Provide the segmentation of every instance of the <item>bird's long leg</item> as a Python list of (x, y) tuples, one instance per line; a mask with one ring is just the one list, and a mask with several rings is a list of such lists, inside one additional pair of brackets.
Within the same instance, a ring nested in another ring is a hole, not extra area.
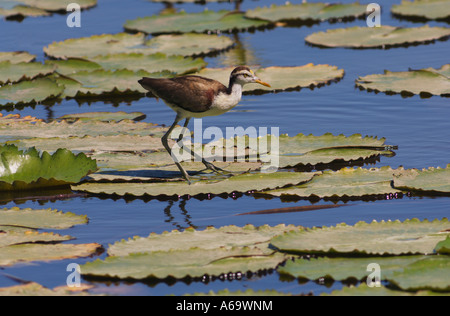
[[(161, 139), (163, 145), (168, 152), (169, 154), (172, 158), (173, 159), (172, 155), (172, 151), (168, 144), (168, 138), (169, 136), (172, 132), (175, 127), (181, 119), (179, 115), (177, 115), (174, 122), (167, 132), (166, 133)], [(189, 185), (191, 182), (188, 174), (178, 161), (177, 162), (174, 158), (174, 162), (182, 174), (184, 178), (188, 181)]]
[(184, 134), (189, 123), (191, 118), (186, 118), (181, 134), (180, 134), (178, 139), (177, 142), (180, 142), (183, 138)]

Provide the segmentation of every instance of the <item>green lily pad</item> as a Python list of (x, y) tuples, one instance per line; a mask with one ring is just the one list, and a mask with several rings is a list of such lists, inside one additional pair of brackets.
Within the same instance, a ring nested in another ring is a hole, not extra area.
[(85, 224), (89, 221), (86, 216), (81, 216), (68, 212), (67, 214), (60, 211), (49, 209), (34, 210), (30, 209), (20, 209), (15, 207), (10, 209), (0, 209), (0, 221), (1, 225), (6, 225), (23, 227), (35, 229), (65, 229), (73, 227), (74, 225)]
[(46, 64), (57, 66), (56, 71), (59, 73), (70, 77), (73, 74), (80, 71), (92, 71), (100, 69), (114, 71), (127, 69), (135, 72), (141, 70), (149, 72), (156, 72), (167, 71), (179, 74), (184, 74), (199, 71), (206, 66), (206, 62), (200, 58), (195, 59), (188, 57), (171, 55), (170, 57), (160, 53), (149, 55), (134, 53), (124, 53), (120, 54), (92, 57), (87, 60), (78, 59), (58, 60), (46, 60)]
[(391, 11), (394, 15), (402, 17), (413, 18), (420, 18), (425, 19), (436, 20), (445, 19), (450, 17), (450, 9), (448, 0), (420, 0), (408, 1), (402, 0), (400, 4), (396, 4), (391, 7)]
[(341, 224), (334, 227), (327, 227), (307, 229), (303, 231), (284, 233), (286, 234), (274, 238), (271, 243), (275, 247), (281, 251), (299, 253), (308, 253), (342, 255), (357, 255), (368, 256), (419, 254), (429, 254), (433, 253), (436, 243), (446, 238), (450, 232), (450, 224), (447, 218), (441, 220), (427, 221), (429, 220), (420, 221), (416, 219), (401, 221), (384, 221), (378, 222), (374, 221), (371, 223), (359, 222), (352, 226)]
[(403, 190), (425, 192), (431, 194), (450, 194), (450, 185), (449, 181), (450, 173), (450, 164), (445, 168), (431, 168), (422, 170), (412, 169), (409, 173), (405, 174), (400, 174), (394, 178), (393, 187)]
[(268, 26), (269, 22), (260, 20), (245, 18), (244, 13), (222, 10), (217, 12), (206, 10), (199, 13), (188, 13), (184, 12), (169, 14), (151, 16), (127, 21), (124, 26), (125, 30), (133, 32), (143, 32), (148, 34), (181, 33), (190, 33), (188, 32), (203, 33), (208, 31), (215, 32), (224, 32), (239, 31)]
[(378, 287), (369, 287), (366, 283), (362, 283), (357, 286), (353, 286), (345, 287), (339, 290), (334, 290), (329, 294), (325, 293), (320, 296), (383, 296), (381, 297), (390, 296), (449, 296), (445, 293), (426, 291), (412, 292), (393, 290), (384, 286)]
[(270, 21), (270, 22), (287, 21), (322, 21), (332, 19), (359, 18), (365, 16), (367, 5), (362, 5), (358, 3), (342, 4), (314, 3), (306, 3), (294, 4), (288, 3), (284, 5), (272, 5), (268, 7), (260, 7), (246, 11), (246, 17)]
[(201, 34), (163, 35), (153, 37), (147, 41), (144, 33), (131, 34), (125, 33), (120, 33), (116, 34), (110, 34), (96, 35), (89, 37), (69, 39), (59, 42), (55, 42), (44, 48), (45, 55), (55, 58), (65, 59), (70, 58), (89, 58), (114, 54), (127, 54), (134, 53), (148, 55), (159, 53), (170, 55), (182, 55), (186, 56), (199, 55), (225, 50), (233, 45), (233, 41), (229, 38), (224, 36)]
[(321, 174), (317, 175), (310, 181), (303, 184), (282, 189), (266, 191), (264, 194), (285, 198), (302, 197), (310, 197), (312, 196), (321, 198), (330, 197), (338, 198), (349, 197), (357, 197), (383, 195), (400, 193), (403, 192), (390, 186), (395, 174), (408, 172), (402, 169), (395, 170), (388, 167), (383, 167), (381, 168), (375, 168), (367, 169), (359, 168), (355, 169), (351, 168), (345, 168), (338, 171), (325, 171)]
[[(71, 0), (18, 0), (22, 3), (28, 6), (48, 11), (66, 11), (69, 4), (74, 2)], [(80, 7), (81, 9), (85, 9), (93, 7), (97, 5), (97, 0), (77, 0), (76, 2)]]
[(35, 78), (39, 76), (44, 76), (50, 74), (54, 72), (54, 67), (36, 62), (25, 62), (17, 63), (13, 64), (8, 61), (3, 61), (5, 62), (0, 62), (0, 85), (4, 85), (6, 83), (12, 83), (24, 80), (30, 80)]
[(406, 266), (402, 271), (398, 271), (388, 276), (388, 280), (403, 290), (413, 291), (422, 290), (443, 291), (450, 292), (450, 282), (448, 272), (450, 269), (450, 257), (446, 256), (433, 256), (417, 261)]
[(144, 253), (156, 251), (179, 250), (187, 250), (193, 247), (204, 249), (212, 249), (224, 247), (232, 247), (257, 246), (261, 249), (267, 248), (270, 240), (275, 236), (291, 230), (301, 230), (301, 227), (290, 225), (279, 225), (272, 227), (266, 225), (258, 227), (251, 225), (247, 225), (243, 227), (231, 226), (227, 226), (216, 229), (217, 228), (210, 227), (204, 230), (200, 231), (193, 229), (187, 229), (182, 232), (176, 230), (159, 234), (150, 234), (147, 238), (135, 237), (117, 242), (109, 246), (108, 251), (108, 255), (113, 256), (125, 256), (134, 253)]
[(240, 273), (255, 272), (265, 269), (274, 269), (287, 258), (281, 253), (268, 253), (255, 247), (235, 247), (228, 249), (229, 248), (206, 249), (192, 248), (188, 250), (172, 251), (156, 251), (149, 253), (132, 254), (124, 257), (108, 257), (104, 260), (98, 260), (81, 265), (81, 271), (84, 276), (98, 276), (111, 278), (142, 279), (152, 278), (161, 279), (169, 278), (182, 279), (188, 277), (195, 278), (199, 278), (205, 275), (214, 276), (231, 273)]
[(447, 236), (447, 237), (445, 240), (441, 241), (436, 245), (435, 249), (436, 253), (441, 254), (450, 254), (450, 236)]
[(90, 112), (84, 113), (68, 114), (60, 117), (56, 120), (65, 120), (69, 122), (80, 121), (84, 122), (93, 121), (98, 122), (96, 121), (107, 122), (113, 122), (117, 123), (126, 120), (138, 121), (142, 120), (146, 118), (145, 114), (141, 112), (133, 112), (129, 113), (122, 111), (118, 111), (116, 112)]
[[(308, 64), (303, 66), (289, 67), (268, 67), (254, 70), (260, 79), (268, 83), (272, 86), (266, 87), (261, 85), (253, 84), (246, 85), (243, 89), (244, 93), (256, 93), (276, 91), (291, 90), (308, 87), (319, 86), (342, 79), (344, 75), (344, 70), (340, 69), (337, 66)], [(229, 77), (233, 67), (227, 68), (206, 68), (200, 71), (198, 75), (214, 79), (228, 86)]]
[(20, 151), (15, 145), (4, 145), (0, 150), (1, 161), (0, 186), (0, 191), (25, 190), (45, 187), (60, 186), (76, 183), (89, 173), (95, 172), (97, 168), (95, 160), (90, 159), (83, 153), (76, 155), (66, 149), (58, 149), (52, 156), (45, 151), (40, 156), (36, 149), (32, 148), (27, 151)]
[(59, 296), (86, 296), (91, 295), (86, 291), (87, 287), (76, 288), (65, 286), (59, 287), (52, 289), (47, 288), (37, 283), (32, 282), (28, 282), (28, 283), (4, 288), (0, 288), (0, 296)]
[(24, 81), (14, 84), (0, 87), (0, 106), (6, 106), (22, 104), (27, 104), (41, 102), (49, 99), (58, 97), (64, 91), (64, 87), (60, 86), (50, 79), (44, 78), (40, 78), (30, 81)]
[(289, 260), (285, 264), (277, 270), (279, 273), (302, 279), (317, 280), (322, 278), (343, 281), (353, 279), (365, 281), (372, 271), (366, 269), (370, 264), (375, 263), (379, 265), (381, 270), (381, 280), (385, 280), (395, 272), (403, 270), (405, 266), (412, 263), (427, 257), (428, 256), (392, 256), (390, 257), (347, 258), (333, 258), (323, 257), (317, 258)]
[(308, 181), (316, 174), (314, 173), (292, 173), (267, 173), (247, 174), (237, 175), (221, 181), (215, 181), (201, 180), (190, 185), (184, 181), (178, 181), (161, 183), (87, 183), (71, 187), (76, 191), (87, 192), (97, 194), (103, 194), (125, 196), (184, 196), (188, 195), (193, 196), (208, 194), (218, 195), (224, 193), (258, 191), (282, 187), (289, 185), (293, 185)]
[(45, 262), (57, 260), (72, 259), (83, 257), (87, 257), (97, 252), (101, 245), (94, 243), (89, 244), (24, 244), (5, 247), (0, 247), (0, 266), (11, 266), (18, 263), (25, 263), (37, 261), (41, 261)]
[(33, 55), (27, 52), (21, 51), (16, 51), (14, 52), (0, 52), (0, 63), (5, 62), (3, 61), (8, 61), (12, 64), (23, 63), (28, 63), (33, 61), (36, 59), (36, 55)]
[(428, 68), (419, 70), (411, 70), (403, 72), (393, 72), (385, 70), (384, 74), (377, 74), (360, 77), (356, 80), (356, 85), (363, 89), (378, 91), (382, 91), (390, 94), (393, 93), (399, 93), (408, 95), (415, 94), (426, 97), (432, 95), (450, 96), (450, 64), (446, 64), (439, 69)]
[(430, 27), (427, 25), (421, 27), (405, 28), (383, 25), (379, 27), (352, 27), (327, 30), (326, 32), (320, 32), (314, 33), (306, 37), (305, 40), (308, 44), (326, 47), (368, 48), (384, 48), (421, 43), (425, 43), (446, 38), (450, 35), (450, 28), (442, 27)]
[(39, 17), (52, 15), (50, 13), (44, 10), (38, 8), (21, 5), (20, 2), (13, 0), (9, 0), (5, 3), (0, 3), (0, 16), (3, 16), (7, 18), (22, 17)]

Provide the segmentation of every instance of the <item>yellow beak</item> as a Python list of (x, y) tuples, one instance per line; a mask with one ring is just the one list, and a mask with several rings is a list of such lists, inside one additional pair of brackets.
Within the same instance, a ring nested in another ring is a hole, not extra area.
[(270, 84), (267, 83), (260, 80), (261, 79), (256, 79), (255, 82), (267, 87), (271, 87)]

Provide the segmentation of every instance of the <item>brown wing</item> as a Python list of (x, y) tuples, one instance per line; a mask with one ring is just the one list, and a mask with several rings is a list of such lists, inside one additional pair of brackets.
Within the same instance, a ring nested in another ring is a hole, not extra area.
[(193, 75), (191, 76), (185, 76), (168, 79), (156, 78), (144, 78), (138, 81), (143, 87), (151, 92), (156, 96), (172, 104), (191, 112), (204, 112), (210, 109), (214, 96), (221, 92), (226, 92), (227, 88), (219, 82), (211, 79)]

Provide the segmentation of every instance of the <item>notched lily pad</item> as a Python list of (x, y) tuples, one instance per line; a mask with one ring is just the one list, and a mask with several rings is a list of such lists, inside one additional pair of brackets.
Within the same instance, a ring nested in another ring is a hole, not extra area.
[(69, 39), (59, 42), (55, 42), (44, 48), (45, 55), (55, 58), (63, 59), (72, 58), (88, 58), (113, 54), (128, 54), (132, 53), (148, 55), (159, 53), (170, 55), (182, 55), (186, 56), (201, 55), (224, 50), (232, 46), (233, 42), (230, 38), (223, 36), (199, 34), (163, 35), (153, 37), (147, 41), (145, 33), (130, 34), (126, 33), (119, 33), (117, 34), (110, 34), (96, 35), (89, 37)]
[(244, 13), (222, 10), (217, 12), (206, 10), (199, 13), (189, 13), (183, 12), (171, 14), (157, 15), (127, 21), (124, 26), (125, 30), (132, 32), (143, 32), (149, 34), (186, 33), (190, 32), (203, 33), (208, 31), (215, 32), (221, 31), (224, 32), (239, 31), (269, 26), (269, 22), (255, 19), (245, 18)]
[(39, 76), (44, 76), (50, 74), (54, 72), (54, 68), (55, 67), (36, 62), (28, 62), (12, 63), (8, 61), (0, 62), (0, 85), (3, 85), (7, 83), (11, 83), (18, 82), (24, 80), (30, 80), (35, 78)]
[(308, 44), (324, 47), (368, 48), (386, 48), (409, 45), (420, 43), (426, 43), (442, 39), (446, 39), (450, 34), (450, 28), (442, 27), (430, 27), (427, 25), (420, 27), (404, 28), (383, 25), (380, 27), (351, 27), (347, 28), (331, 29), (324, 32), (320, 32), (314, 33), (306, 37), (305, 40)]
[(447, 218), (430, 221), (426, 220), (420, 221), (418, 219), (406, 220), (404, 222), (396, 221), (384, 221), (378, 222), (374, 221), (371, 223), (359, 222), (352, 226), (344, 224), (340, 224), (334, 227), (311, 228), (296, 232), (289, 232), (274, 238), (271, 243), (275, 247), (281, 251), (297, 253), (309, 253), (345, 256), (351, 255), (368, 256), (420, 254), (432, 254), (437, 243), (447, 237), (450, 233), (450, 223)]
[(391, 12), (396, 16), (404, 18), (418, 19), (439, 20), (444, 20), (450, 18), (450, 4), (448, 0), (416, 0), (410, 1), (402, 0), (400, 4), (394, 4), (391, 8)]
[[(307, 65), (291, 67), (268, 67), (255, 70), (257, 74), (263, 81), (268, 82), (271, 86), (270, 88), (261, 85), (253, 84), (246, 85), (243, 89), (244, 93), (256, 93), (287, 90), (293, 90), (301, 88), (320, 86), (342, 79), (345, 71), (335, 66), (307, 64)], [(229, 77), (233, 67), (229, 68), (205, 68), (197, 74), (203, 76), (217, 80), (228, 86)]]
[(22, 62), (27, 63), (34, 61), (36, 59), (36, 55), (33, 55), (27, 52), (21, 51), (16, 51), (14, 52), (0, 52), (0, 63), (6, 61), (8, 61), (13, 64), (22, 63)]
[(366, 12), (366, 5), (362, 5), (358, 3), (342, 4), (312, 3), (305, 3), (295, 4), (288, 3), (284, 5), (272, 5), (268, 7), (260, 7), (246, 11), (245, 17), (265, 20), (273, 22), (284, 21), (290, 22), (295, 21), (305, 22), (344, 19), (357, 18), (365, 16)]
[[(28, 6), (52, 12), (62, 11), (66, 11), (69, 4), (74, 2), (71, 0), (20, 0), (18, 1)], [(77, 0), (77, 4), (79, 5), (81, 9), (87, 9), (93, 7), (97, 5), (97, 0)]]
[(356, 85), (362, 89), (365, 89), (369, 91), (382, 91), (388, 94), (392, 94), (399, 93), (408, 96), (416, 94), (422, 97), (428, 97), (432, 95), (437, 95), (449, 97), (450, 95), (450, 64), (447, 64), (438, 69), (430, 68), (415, 70), (411, 70), (403, 72), (393, 72), (385, 70), (384, 74), (376, 74), (359, 77), (356, 81)]
[(412, 191), (429, 194), (450, 194), (450, 164), (445, 168), (432, 168), (420, 170), (415, 169), (411, 169), (409, 173), (405, 174), (400, 174), (394, 177), (393, 186), (398, 189)]
[(1, 161), (0, 166), (0, 191), (26, 190), (46, 187), (65, 186), (79, 182), (84, 176), (97, 170), (96, 162), (82, 153), (75, 155), (71, 152), (65, 149), (59, 149), (52, 155), (44, 151), (41, 156), (36, 149), (32, 148), (26, 151), (22, 151), (13, 145), (4, 145), (0, 150)]
[(24, 81), (10, 85), (5, 85), (0, 88), (0, 106), (10, 106), (35, 103), (44, 101), (48, 99), (59, 97), (64, 90), (64, 88), (48, 78), (38, 78), (31, 81)]

